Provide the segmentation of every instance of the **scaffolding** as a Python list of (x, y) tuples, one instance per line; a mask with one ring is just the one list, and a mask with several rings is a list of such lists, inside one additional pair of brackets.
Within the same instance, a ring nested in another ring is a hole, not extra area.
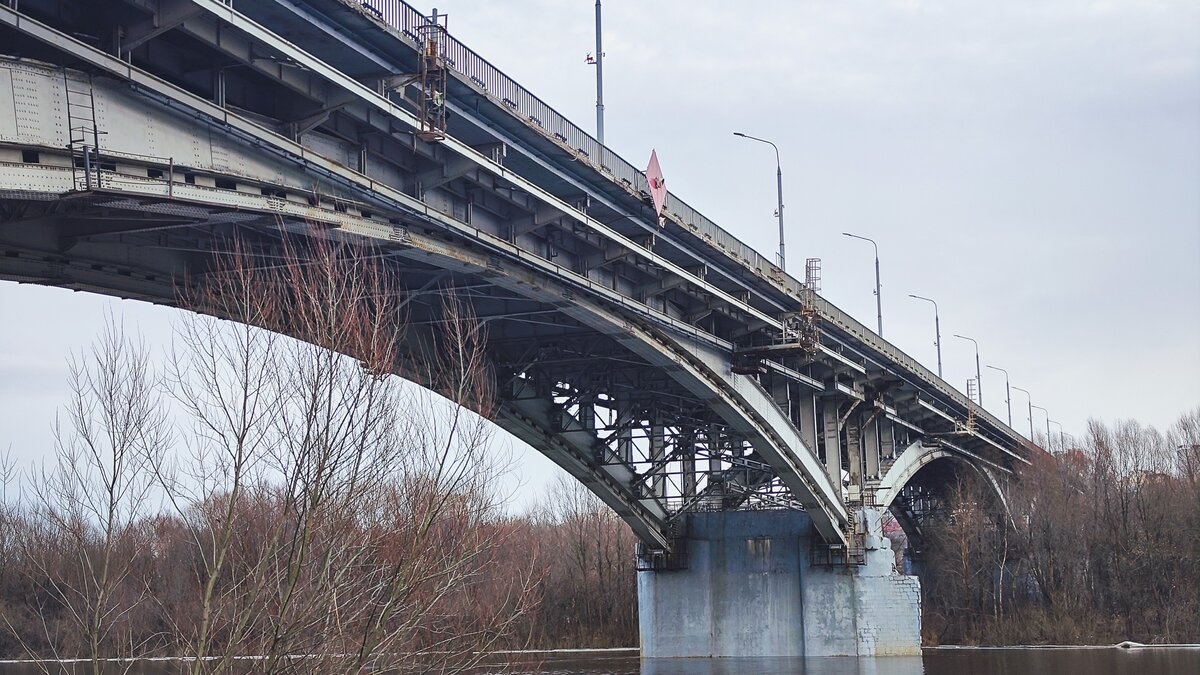
[(435, 9), (434, 14), (427, 18), (427, 22), (418, 27), (421, 48), (419, 80), (420, 98), (420, 119), (421, 127), (417, 135), (423, 140), (431, 143), (446, 139), (447, 120), (446, 99), (449, 76), (445, 53), (446, 45), (448, 41), (448, 15), (437, 14)]

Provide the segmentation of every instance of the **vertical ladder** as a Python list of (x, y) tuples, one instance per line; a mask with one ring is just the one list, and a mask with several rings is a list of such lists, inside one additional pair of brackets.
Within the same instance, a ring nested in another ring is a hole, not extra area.
[(100, 182), (98, 141), (99, 133), (96, 117), (94, 93), (91, 77), (88, 73), (86, 84), (71, 80), (64, 68), (63, 74), (68, 120), (69, 148), (72, 164), (73, 186), (76, 191), (95, 189), (101, 187)]

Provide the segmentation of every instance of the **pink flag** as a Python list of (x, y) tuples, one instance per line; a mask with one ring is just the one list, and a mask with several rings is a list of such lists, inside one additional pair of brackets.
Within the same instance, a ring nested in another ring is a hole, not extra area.
[(662, 172), (657, 159), (656, 152), (652, 150), (652, 152), (649, 164), (645, 172), (648, 182), (656, 215), (661, 215), (667, 193)]

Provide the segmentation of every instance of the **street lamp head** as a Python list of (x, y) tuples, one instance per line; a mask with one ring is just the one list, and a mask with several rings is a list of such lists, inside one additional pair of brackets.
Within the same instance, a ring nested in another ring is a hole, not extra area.
[(874, 248), (878, 257), (878, 247), (876, 242), (871, 238), (846, 232), (841, 233), (845, 236), (871, 242)]
[(988, 364), (989, 365), (985, 365), (985, 367), (996, 370), (1001, 372), (1005, 372), (1006, 376), (1008, 375), (1006, 369), (998, 367)]
[(970, 341), (975, 344), (977, 351), (978, 349), (978, 341), (973, 338), (966, 336), (958, 334), (954, 334), (954, 337)]
[(747, 136), (743, 133), (734, 131), (736, 132), (733, 132), (733, 135), (741, 137), (745, 137)]

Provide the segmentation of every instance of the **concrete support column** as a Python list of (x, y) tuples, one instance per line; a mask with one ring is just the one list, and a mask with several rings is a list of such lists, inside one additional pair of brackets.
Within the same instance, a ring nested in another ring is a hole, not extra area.
[(880, 510), (866, 509), (855, 512), (866, 535), (866, 566), (820, 566), (811, 564), (810, 549), (815, 544), (809, 516), (799, 511), (739, 511), (696, 513), (685, 516), (686, 569), (638, 572), (639, 618), (643, 657), (747, 657), (920, 655), (920, 592), (917, 578), (896, 574), (889, 541), (881, 535)]
[(864, 508), (855, 511), (859, 531), (865, 533), (866, 565), (847, 568), (812, 568), (804, 580), (804, 621), (807, 656), (884, 656), (920, 654), (920, 587), (918, 577), (898, 574), (889, 541), (883, 536), (881, 524), (882, 509)]

